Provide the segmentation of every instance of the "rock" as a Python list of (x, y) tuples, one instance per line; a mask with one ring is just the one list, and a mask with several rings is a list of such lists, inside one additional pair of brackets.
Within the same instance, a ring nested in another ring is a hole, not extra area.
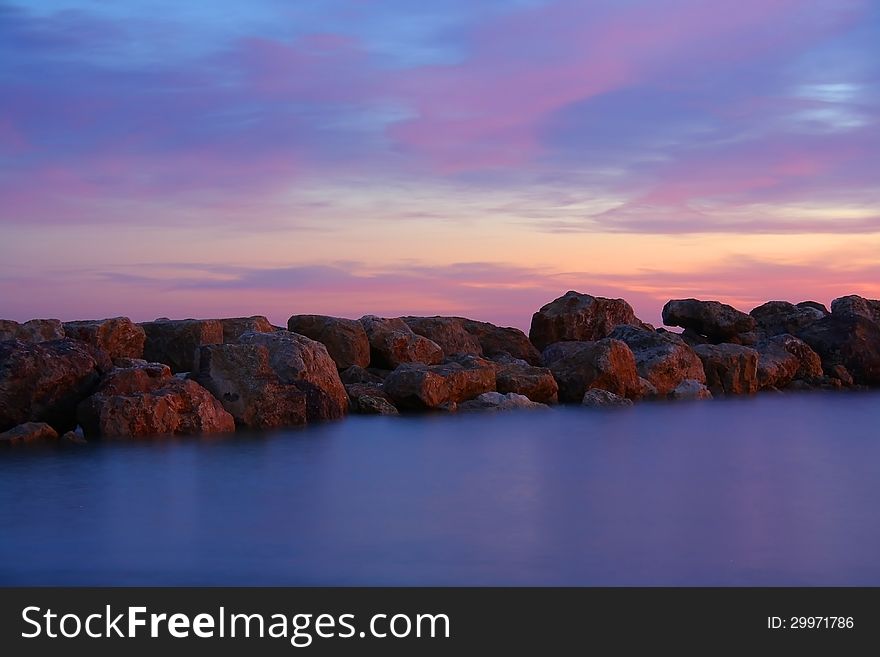
[(797, 307), (802, 308), (812, 308), (821, 311), (824, 316), (831, 313), (825, 305), (815, 301), (803, 301), (796, 304)]
[(219, 319), (197, 320), (192, 318), (182, 320), (159, 320), (140, 324), (146, 334), (143, 357), (150, 362), (157, 362), (169, 365), (174, 373), (195, 371), (198, 367), (198, 354), (200, 346), (224, 343), (223, 325)]
[(89, 346), (71, 339), (63, 339), (31, 344), (20, 340), (0, 342), (0, 432), (30, 421), (49, 423), (56, 431), (63, 432), (76, 426), (76, 407), (78, 403), (92, 393), (98, 384), (101, 373)]
[(593, 388), (600, 388), (627, 398), (639, 398), (642, 388), (633, 353), (625, 343), (617, 339), (606, 338), (598, 341), (573, 343), (581, 346), (568, 352), (565, 356), (551, 362), (549, 366), (559, 386), (558, 399), (563, 402), (581, 402), (586, 391)]
[(371, 384), (358, 383), (345, 386), (351, 401), (352, 411), (363, 414), (396, 415), (400, 414), (386, 393), (377, 385)]
[(401, 318), (413, 332), (430, 340), (439, 345), (446, 355), (460, 354), (476, 356), (483, 356), (483, 351), (481, 345), (477, 337), (466, 330), (464, 318), (435, 316), (431, 317), (416, 317), (409, 316)]
[(717, 345), (699, 345), (693, 348), (702, 361), (706, 377), (706, 383), (713, 394), (751, 394), (758, 391), (758, 351), (744, 346), (724, 343)]
[(780, 334), (767, 339), (766, 342), (774, 344), (784, 349), (798, 359), (798, 368), (794, 375), (794, 379), (800, 379), (809, 382), (817, 380), (823, 376), (821, 359), (817, 353), (804, 342), (793, 335), (785, 334)]
[(640, 393), (639, 397), (643, 399), (652, 399), (658, 397), (659, 395), (657, 388), (649, 381), (643, 377), (639, 377)]
[(530, 400), (528, 397), (514, 393), (486, 392), (472, 400), (466, 401), (458, 405), (458, 410), (462, 412), (487, 411), (501, 411), (525, 409), (533, 409), (547, 408), (546, 405)]
[(756, 348), (758, 355), (758, 365), (757, 374), (759, 388), (763, 390), (774, 388), (783, 388), (788, 386), (795, 378), (800, 368), (800, 360), (782, 345), (772, 341), (766, 340), (759, 343)]
[(86, 343), (105, 352), (111, 359), (122, 358), (142, 359), (146, 337), (145, 330), (125, 316), (100, 320), (86, 320), (65, 322), (63, 326), (67, 337)]
[(399, 408), (416, 409), (438, 409), (443, 405), (451, 402), (456, 404), (476, 397), (485, 392), (494, 391), (496, 384), (494, 368), (478, 362), (472, 365), (463, 365), (457, 362), (450, 362), (439, 365), (428, 366), (418, 363), (401, 365), (388, 376), (383, 383), (383, 389)]
[(60, 442), (65, 445), (84, 445), (88, 442), (78, 433), (74, 431), (69, 431), (61, 435)]
[(831, 312), (833, 315), (846, 316), (858, 316), (863, 317), (877, 324), (880, 324), (880, 300), (870, 300), (857, 295), (849, 295), (833, 300), (831, 304)]
[(442, 349), (434, 342), (422, 336), (416, 335), (402, 319), (397, 318), (389, 319), (369, 315), (361, 318), (361, 322), (369, 340), (372, 365), (394, 369), (405, 363), (419, 363), (430, 365), (439, 363), (444, 355)]
[(21, 324), (12, 320), (0, 320), (0, 341), (17, 340), (28, 342), (40, 342), (63, 339), (65, 335), (62, 323), (56, 319), (33, 319)]
[(264, 346), (268, 349), (270, 365), (278, 377), (279, 382), (283, 384), (295, 385), (306, 393), (308, 421), (342, 418), (347, 413), (349, 404), (347, 394), (338, 373), (337, 367), (323, 344), (304, 336), (286, 331), (276, 331), (271, 333), (252, 332), (243, 334), (239, 339), (240, 344), (255, 344)]
[(702, 382), (691, 379), (686, 379), (678, 384), (669, 394), (669, 399), (680, 400), (706, 400), (714, 398), (711, 392)]
[(356, 366), (362, 368), (368, 367), (370, 363), (370, 343), (361, 321), (320, 315), (292, 315), (288, 321), (288, 330), (305, 336), (318, 341), (325, 345), (329, 354), (336, 364), (337, 368), (341, 370)]
[(835, 365), (843, 365), (849, 371), (856, 383), (864, 385), (880, 385), (880, 326), (863, 316), (854, 313), (844, 314), (839, 312), (827, 316), (798, 332), (797, 336), (811, 347), (821, 358), (823, 370), (828, 374)]
[(493, 358), (506, 355), (518, 359), (523, 360), (532, 365), (541, 365), (541, 354), (521, 330), (510, 327), (501, 327), (485, 322), (463, 319), (463, 325), (466, 330), (478, 339), (484, 357)]
[(491, 361), (499, 365), (529, 365), (528, 361), (518, 358), (516, 358), (505, 352), (492, 355), (490, 358)]
[(634, 405), (632, 400), (625, 398), (603, 389), (590, 389), (584, 395), (582, 401), (582, 406), (595, 407), (626, 407)]
[(56, 443), (59, 437), (57, 432), (48, 424), (40, 422), (28, 422), (16, 426), (0, 434), (0, 447), (5, 446), (15, 446), (27, 444), (50, 443)]
[(680, 335), (680, 336), (689, 346), (693, 347), (700, 344), (712, 344), (705, 336), (703, 336), (692, 329), (684, 329)]
[(352, 366), (339, 372), (341, 381), (345, 384), (370, 383), (380, 384), (389, 372), (385, 372), (385, 376), (380, 376), (361, 367), (353, 364)]
[(226, 344), (222, 345), (207, 345), (200, 348), (199, 369), (195, 376), (197, 381), (213, 394), (233, 417), (238, 426), (253, 429), (270, 429), (301, 425), (307, 422), (306, 393), (296, 386), (281, 383), (278, 376), (270, 365), (269, 348), (259, 344)]
[(767, 336), (772, 336), (782, 334), (792, 334), (821, 319), (827, 314), (812, 306), (799, 306), (783, 301), (769, 301), (753, 309), (750, 314), (756, 321), (759, 329)]
[(236, 429), (233, 418), (210, 392), (194, 381), (173, 376), (169, 367), (158, 363), (149, 363), (144, 367), (121, 368), (112, 371), (101, 384), (98, 391), (79, 405), (77, 417), (86, 435), (100, 437), (139, 437), (165, 435), (190, 435), (231, 432)]
[(513, 393), (525, 396), (533, 401), (546, 404), (554, 404), (558, 402), (558, 385), (550, 369), (523, 364), (498, 364), (495, 371), (497, 392), (504, 394)]
[(666, 303), (662, 311), (663, 323), (669, 326), (677, 326), (692, 330), (714, 342), (725, 342), (741, 333), (746, 333), (754, 331), (757, 325), (756, 321), (753, 317), (730, 306), (716, 301), (704, 301), (691, 298), (687, 299), (673, 300)]
[(580, 350), (583, 346), (583, 342), (570, 341), (566, 342), (558, 342), (547, 346), (542, 353), (542, 360), (546, 366), (550, 367), (553, 362), (566, 358)]
[(701, 360), (690, 346), (679, 336), (670, 332), (649, 331), (633, 326), (618, 326), (611, 333), (610, 337), (621, 340), (627, 344), (634, 355), (639, 375), (651, 383), (658, 395), (666, 395), (674, 390), (683, 380), (690, 379), (705, 383), (705, 376)]
[(843, 386), (850, 387), (854, 385), (854, 379), (846, 367), (841, 364), (835, 364), (828, 370), (828, 376), (839, 381)]
[(540, 349), (557, 342), (566, 341), (594, 341), (607, 337), (617, 325), (629, 325), (642, 326), (642, 322), (636, 318), (632, 307), (622, 299), (610, 299), (583, 294), (569, 290), (566, 294), (545, 305), (533, 315), (529, 336), (533, 344)]
[(252, 316), (250, 317), (224, 318), (219, 320), (222, 326), (224, 343), (233, 343), (237, 342), (240, 336), (247, 332), (273, 333), (276, 329), (265, 316)]

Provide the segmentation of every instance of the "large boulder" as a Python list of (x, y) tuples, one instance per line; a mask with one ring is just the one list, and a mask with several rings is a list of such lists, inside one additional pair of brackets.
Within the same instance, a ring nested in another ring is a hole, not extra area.
[(370, 365), (370, 343), (361, 321), (321, 315), (292, 315), (288, 321), (288, 331), (300, 334), (324, 344), (339, 370), (343, 370), (356, 366), (364, 369)]
[(235, 343), (241, 335), (247, 332), (257, 332), (270, 333), (277, 330), (265, 316), (252, 316), (250, 317), (224, 318), (219, 320), (222, 326), (223, 338), (223, 343)]
[(38, 343), (32, 343), (19, 340), (0, 342), (0, 432), (30, 421), (49, 423), (59, 433), (76, 427), (76, 405), (94, 391), (100, 379), (101, 371), (90, 346), (74, 340), (62, 339)]
[(737, 337), (738, 334), (747, 334), (756, 330), (757, 323), (755, 318), (728, 305), (717, 301), (704, 301), (691, 298), (668, 301), (663, 307), (662, 316), (664, 324), (668, 326), (677, 326), (692, 330), (714, 342), (725, 342)]
[[(788, 334), (780, 334), (762, 340), (757, 346), (759, 353), (759, 380), (773, 378), (772, 372), (767, 372), (768, 362), (771, 366), (774, 361), (787, 362), (782, 371), (786, 373), (774, 383), (769, 384), (777, 387), (781, 387), (789, 370), (793, 365), (780, 350), (784, 351), (796, 360), (796, 366), (790, 380), (798, 380), (813, 384), (817, 384), (823, 376), (823, 370), (820, 356), (807, 344), (795, 336)], [(765, 368), (764, 374), (760, 371)]]
[(787, 387), (796, 377), (800, 367), (800, 360), (782, 345), (775, 341), (765, 340), (755, 345), (758, 353), (758, 366), (757, 371), (759, 389), (782, 388)]
[(517, 363), (501, 363), (496, 365), (496, 391), (503, 394), (513, 393), (525, 396), (533, 401), (546, 404), (554, 404), (558, 402), (558, 385), (550, 369)]
[(419, 363), (403, 364), (396, 369), (383, 381), (383, 389), (399, 408), (408, 409), (436, 409), (449, 404), (456, 404), (476, 397), (485, 392), (494, 391), (496, 386), (495, 368), (481, 359), (475, 359), (472, 363), (450, 362), (439, 365), (427, 366)]
[(850, 295), (833, 300), (831, 304), (831, 310), (832, 314), (840, 316), (859, 316), (870, 320), (880, 325), (880, 300), (875, 300), (867, 299), (857, 295)]
[(401, 318), (413, 332), (430, 340), (437, 344), (447, 356), (457, 354), (477, 356), (483, 356), (483, 351), (479, 339), (465, 329), (465, 318), (436, 316), (430, 317), (417, 317), (409, 316)]
[(268, 349), (270, 364), (282, 384), (295, 385), (306, 393), (308, 421), (341, 418), (347, 413), (349, 404), (347, 394), (338, 373), (336, 365), (323, 344), (302, 335), (283, 330), (270, 333), (248, 332), (239, 337), (240, 344), (261, 345)]
[(14, 427), (4, 432), (0, 433), (0, 447), (5, 446), (15, 446), (27, 444), (36, 444), (57, 443), (59, 438), (58, 432), (48, 424), (40, 422), (28, 422)]
[(702, 361), (706, 379), (706, 384), (713, 394), (751, 394), (757, 392), (759, 386), (758, 379), (758, 352), (752, 348), (739, 345), (725, 343), (716, 345), (699, 345), (693, 348)]
[(305, 424), (308, 420), (307, 413), (306, 393), (296, 386), (281, 383), (270, 363), (269, 348), (258, 344), (224, 344), (220, 345), (207, 345), (200, 348), (199, 369), (195, 376), (196, 380), (213, 394), (233, 417), (238, 426), (253, 429), (272, 429)]
[(601, 340), (572, 343), (580, 346), (572, 350), (564, 356), (550, 363), (549, 367), (557, 381), (559, 388), (559, 401), (581, 403), (587, 390), (595, 388), (603, 389), (623, 397), (634, 399), (642, 395), (642, 387), (633, 353), (625, 343), (617, 339), (606, 338)]
[(419, 363), (431, 365), (440, 363), (444, 355), (442, 348), (428, 338), (415, 334), (401, 318), (384, 318), (368, 315), (359, 319), (369, 339), (371, 358), (371, 364), (376, 367), (394, 369), (404, 363)]
[(352, 411), (360, 414), (381, 415), (396, 415), (400, 414), (390, 398), (377, 384), (361, 383), (354, 383), (345, 386), (350, 399)]
[(63, 326), (67, 337), (86, 343), (105, 352), (111, 359), (120, 358), (142, 359), (146, 337), (144, 329), (126, 317), (117, 317), (100, 320), (84, 320), (65, 322)]
[(482, 394), (471, 400), (466, 401), (458, 405), (458, 411), (462, 412), (485, 411), (502, 411), (528, 409), (531, 410), (543, 408), (547, 408), (547, 405), (530, 400), (528, 397), (514, 393), (508, 393), (504, 394), (490, 391)]
[(593, 296), (569, 290), (566, 294), (545, 305), (533, 315), (529, 337), (536, 347), (542, 349), (551, 344), (562, 341), (594, 341), (607, 337), (616, 326), (621, 325), (643, 326), (642, 322), (637, 319), (631, 306), (624, 299), (611, 299)]
[(532, 365), (541, 365), (541, 354), (520, 329), (509, 327), (500, 327), (487, 322), (482, 322), (463, 318), (463, 327), (479, 341), (483, 356), (490, 358), (507, 355), (516, 359), (520, 359)]
[(827, 313), (812, 306), (801, 306), (783, 301), (769, 301), (751, 310), (750, 315), (756, 320), (758, 328), (764, 335), (771, 336), (782, 334), (792, 334), (823, 318)]
[(828, 374), (837, 365), (843, 365), (849, 372), (856, 383), (864, 385), (880, 385), (880, 325), (863, 316), (853, 313), (849, 314), (834, 313), (798, 332), (797, 336), (811, 347), (821, 358), (823, 370)]
[(705, 376), (701, 360), (690, 346), (678, 335), (665, 331), (661, 332), (647, 330), (632, 326), (617, 326), (611, 333), (610, 337), (621, 340), (627, 344), (634, 355), (639, 375), (651, 383), (656, 390), (656, 394), (665, 395), (670, 394), (683, 380), (690, 379), (705, 383)]
[(62, 323), (56, 319), (34, 319), (21, 323), (11, 320), (0, 320), (0, 341), (14, 340), (18, 339), (28, 342), (40, 342), (63, 339), (65, 335)]
[(193, 380), (173, 376), (169, 367), (159, 363), (149, 363), (143, 366), (114, 369), (104, 380), (96, 393), (81, 403), (78, 408), (78, 420), (87, 436), (104, 437), (137, 437), (167, 435), (188, 435), (230, 432), (236, 430), (233, 418), (210, 392)]
[(158, 320), (139, 324), (146, 334), (143, 357), (148, 361), (163, 363), (170, 366), (174, 373), (195, 371), (198, 366), (198, 353), (201, 346), (215, 344), (222, 344), (224, 340), (223, 323), (217, 319), (198, 320), (193, 318), (182, 320)]

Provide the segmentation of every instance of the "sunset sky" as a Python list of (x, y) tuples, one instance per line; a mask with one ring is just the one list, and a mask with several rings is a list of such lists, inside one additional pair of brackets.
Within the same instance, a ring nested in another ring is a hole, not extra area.
[(569, 289), (629, 299), (644, 320), (656, 323), (665, 300), (685, 296), (722, 299), (747, 310), (767, 299), (830, 301), (847, 292), (880, 298), (880, 3), (869, 0), (198, 0), (0, 0), (0, 316), (8, 318), (193, 317), (265, 314), (278, 324), (295, 312), (345, 315), (457, 314), (527, 328), (532, 311)]

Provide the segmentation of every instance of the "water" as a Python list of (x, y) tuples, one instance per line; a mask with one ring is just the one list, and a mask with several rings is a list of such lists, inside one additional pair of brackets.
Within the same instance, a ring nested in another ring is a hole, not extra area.
[(257, 436), (97, 445), (59, 451), (7, 450), (0, 454), (0, 584), (163, 585), (880, 585), (880, 393), (776, 395), (729, 401), (642, 405), (616, 412), (563, 407), (547, 411), (401, 418), (360, 417), (299, 430)]

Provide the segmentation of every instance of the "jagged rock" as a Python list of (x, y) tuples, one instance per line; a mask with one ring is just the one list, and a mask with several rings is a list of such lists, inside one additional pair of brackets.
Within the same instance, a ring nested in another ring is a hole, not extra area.
[(345, 386), (351, 401), (352, 411), (363, 414), (398, 415), (399, 413), (397, 409), (393, 404), (389, 396), (377, 385), (373, 384), (357, 383)]
[(603, 389), (627, 398), (639, 398), (642, 388), (633, 353), (625, 343), (617, 339), (606, 338), (598, 341), (570, 343), (580, 345), (579, 348), (572, 349), (564, 356), (549, 363), (549, 367), (557, 381), (559, 388), (559, 400), (563, 402), (581, 402), (586, 391), (593, 388)]
[(89, 346), (71, 339), (62, 339), (37, 343), (30, 343), (19, 340), (0, 342), (0, 432), (30, 421), (49, 423), (57, 431), (63, 432), (76, 426), (76, 407), (78, 403), (92, 393), (100, 379), (101, 371)]
[(143, 357), (150, 362), (159, 362), (170, 366), (173, 372), (188, 372), (197, 370), (199, 347), (207, 345), (224, 343), (223, 323), (217, 319), (198, 320), (193, 318), (183, 320), (159, 320), (140, 324), (146, 334)]
[(385, 372), (385, 376), (380, 376), (357, 365), (353, 365), (345, 370), (340, 371), (340, 378), (343, 384), (373, 383), (378, 384), (382, 382), (389, 372)]
[(789, 385), (795, 378), (800, 368), (800, 362), (798, 358), (784, 347), (776, 342), (766, 340), (759, 343), (756, 348), (758, 355), (758, 365), (757, 374), (759, 388), (763, 390), (774, 388), (783, 388)]
[(103, 437), (138, 437), (164, 435), (187, 435), (232, 432), (235, 428), (233, 418), (210, 392), (194, 381), (175, 377), (168, 366), (158, 363), (149, 363), (145, 366), (114, 369), (102, 382), (97, 392), (78, 406), (77, 418), (87, 436)]
[(554, 404), (558, 402), (558, 385), (550, 369), (523, 364), (497, 364), (496, 369), (496, 391), (503, 394), (513, 393), (525, 396), (533, 401), (546, 404)]
[(501, 327), (485, 322), (463, 319), (463, 325), (466, 330), (478, 339), (484, 357), (493, 358), (506, 355), (514, 358), (523, 360), (532, 365), (541, 365), (541, 354), (521, 330), (510, 327)]
[(811, 347), (821, 358), (823, 370), (828, 373), (837, 365), (843, 365), (849, 371), (856, 383), (864, 385), (880, 385), (880, 325), (864, 317), (854, 313), (843, 314), (839, 312), (833, 313), (801, 330), (797, 336)]
[(783, 301), (769, 301), (753, 309), (750, 314), (756, 321), (760, 330), (767, 336), (772, 336), (782, 334), (792, 334), (823, 318), (827, 313), (812, 306), (799, 306)]
[(278, 377), (280, 383), (296, 385), (306, 394), (308, 421), (342, 418), (348, 411), (348, 396), (340, 379), (336, 365), (329, 355), (325, 346), (321, 343), (301, 335), (282, 330), (269, 333), (250, 332), (240, 335), (239, 344), (255, 344), (264, 346), (268, 349), (270, 365)]
[(680, 400), (706, 400), (714, 398), (711, 392), (702, 382), (691, 379), (686, 379), (678, 384), (669, 394), (669, 399)]
[(306, 393), (295, 385), (283, 384), (270, 364), (269, 348), (259, 344), (223, 344), (200, 347), (199, 369), (195, 376), (196, 380), (214, 395), (234, 418), (238, 426), (254, 429), (269, 429), (301, 425), (307, 422)]
[(744, 346), (724, 343), (717, 345), (699, 345), (693, 348), (702, 361), (706, 377), (706, 383), (713, 394), (751, 394), (758, 391), (758, 351)]
[(757, 324), (754, 318), (726, 304), (715, 301), (705, 301), (689, 298), (690, 299), (671, 300), (665, 304), (662, 314), (664, 324), (670, 326), (677, 326), (692, 330), (714, 342), (725, 342), (740, 334), (754, 331)]
[(780, 347), (795, 357), (798, 362), (798, 368), (794, 375), (794, 379), (801, 379), (809, 382), (817, 380), (822, 377), (823, 373), (821, 359), (817, 353), (804, 342), (795, 336), (788, 334), (781, 334), (766, 339), (766, 342)]
[(56, 443), (59, 437), (57, 432), (48, 424), (40, 422), (28, 422), (16, 426), (0, 434), (0, 447), (5, 446), (15, 446), (27, 444), (33, 444)]
[(413, 332), (430, 340), (439, 345), (446, 355), (460, 354), (478, 356), (483, 356), (482, 346), (476, 336), (467, 331), (464, 325), (467, 320), (459, 317), (444, 317), (440, 316), (426, 317), (418, 317), (408, 316), (401, 318)]
[(617, 325), (628, 325), (643, 326), (642, 322), (636, 318), (632, 307), (622, 299), (610, 299), (569, 291), (564, 295), (545, 305), (533, 315), (529, 336), (533, 344), (540, 349), (557, 342), (566, 341), (594, 341), (607, 337)]
[(124, 358), (141, 359), (143, 354), (146, 337), (144, 329), (126, 317), (118, 317), (100, 320), (86, 320), (66, 322), (63, 325), (65, 334), (70, 338), (86, 343), (95, 348), (103, 350), (111, 359)]
[(355, 366), (362, 368), (368, 367), (370, 363), (370, 343), (361, 321), (321, 315), (292, 315), (288, 321), (288, 329), (292, 332), (297, 333), (318, 341), (325, 345), (329, 354), (340, 371)]
[(650, 331), (632, 326), (618, 326), (611, 333), (610, 337), (621, 340), (627, 344), (634, 355), (639, 375), (651, 383), (660, 395), (668, 394), (685, 379), (693, 379), (705, 383), (705, 376), (701, 360), (690, 346), (679, 336), (670, 332)]
[(590, 389), (585, 393), (581, 402), (583, 406), (608, 408), (619, 407), (626, 407), (634, 405), (632, 400), (625, 398), (603, 389)]
[(401, 365), (388, 376), (383, 383), (383, 389), (399, 408), (422, 409), (436, 409), (449, 402), (459, 403), (476, 397), (484, 392), (494, 391), (496, 386), (495, 371), (493, 367), (480, 364), (465, 366), (456, 362), (449, 362), (441, 365), (428, 366), (418, 363)]
[(224, 343), (236, 343), (241, 335), (248, 332), (273, 333), (276, 329), (266, 317), (257, 315), (249, 317), (225, 318), (219, 320), (222, 326)]
[(444, 357), (443, 351), (436, 343), (422, 336), (415, 334), (403, 320), (398, 318), (387, 319), (368, 315), (360, 319), (369, 340), (372, 366), (394, 369), (404, 363), (421, 363), (427, 365), (438, 364)]
[(58, 319), (34, 319), (21, 323), (11, 320), (0, 320), (0, 341), (17, 340), (28, 342), (40, 342), (63, 339), (65, 335), (62, 324)]
[(841, 316), (858, 316), (863, 317), (877, 324), (880, 324), (880, 300), (870, 300), (857, 295), (849, 295), (833, 300), (831, 304), (831, 314)]
[(486, 392), (473, 399), (458, 404), (457, 410), (462, 412), (485, 411), (501, 411), (525, 409), (533, 409), (548, 408), (545, 404), (540, 403), (530, 400), (528, 397), (514, 393)]

